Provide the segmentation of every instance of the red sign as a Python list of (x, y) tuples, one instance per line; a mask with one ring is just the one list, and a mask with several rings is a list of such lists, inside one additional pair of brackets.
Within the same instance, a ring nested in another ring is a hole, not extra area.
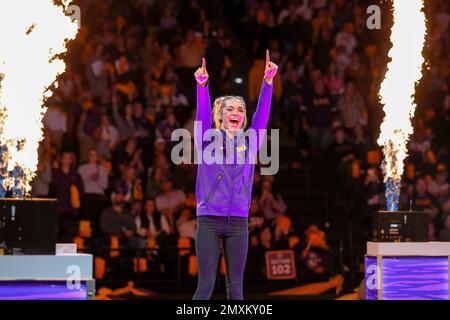
[(296, 279), (296, 269), (295, 265), (294, 252), (291, 250), (281, 250), (279, 251), (269, 251), (265, 253), (266, 264), (267, 278), (271, 280), (277, 280)]

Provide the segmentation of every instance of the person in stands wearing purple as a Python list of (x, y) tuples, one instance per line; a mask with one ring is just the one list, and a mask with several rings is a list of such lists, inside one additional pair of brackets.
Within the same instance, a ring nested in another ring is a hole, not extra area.
[[(231, 165), (227, 160), (224, 164), (208, 161), (199, 162), (197, 173), (196, 190), (198, 223), (195, 242), (198, 265), (198, 284), (193, 300), (206, 300), (210, 298), (214, 288), (220, 252), (220, 241), (222, 241), (227, 269), (226, 278), (227, 299), (232, 300), (243, 300), (243, 278), (248, 248), (248, 214), (251, 201), (251, 191), (253, 183), (254, 163), (248, 155), (253, 146), (248, 146), (244, 131), (247, 123), (246, 106), (242, 97), (232, 96), (225, 96), (215, 99), (212, 109), (209, 93), (208, 82), (209, 77), (206, 67), (206, 62), (203, 58), (202, 65), (195, 73), (195, 78), (197, 82), (197, 113), (195, 127), (195, 144), (198, 153), (204, 153), (209, 145), (222, 140), (222, 145), (218, 146), (228, 158), (231, 153), (234, 160), (241, 157), (240, 153), (245, 155), (245, 161), (233, 161)], [(273, 86), (273, 79), (277, 73), (278, 66), (271, 61), (268, 49), (266, 55), (265, 72), (257, 107), (250, 128), (258, 133), (260, 129), (266, 129), (269, 120)], [(204, 133), (213, 126), (223, 139), (214, 139), (209, 143)], [(256, 144), (256, 150), (260, 148), (261, 142), (258, 137)]]

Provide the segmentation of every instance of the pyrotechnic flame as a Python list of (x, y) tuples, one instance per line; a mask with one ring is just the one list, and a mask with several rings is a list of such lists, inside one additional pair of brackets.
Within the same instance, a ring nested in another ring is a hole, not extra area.
[(424, 61), (422, 54), (426, 32), (426, 19), (423, 9), (423, 0), (393, 0), (393, 7), (394, 24), (392, 29), (391, 40), (393, 46), (388, 54), (392, 61), (388, 64), (388, 70), (380, 90), (381, 101), (384, 105), (385, 118), (381, 126), (381, 132), (377, 143), (383, 147), (384, 159), (382, 166), (385, 175), (387, 206), (388, 211), (394, 211), (398, 209), (401, 179), (404, 169), (404, 161), (408, 155), (407, 144), (410, 136), (413, 132), (411, 121), (415, 110), (414, 95), (416, 82), (422, 78), (422, 65)]
[[(8, 172), (7, 176), (2, 176), (3, 183), (1, 193), (7, 190), (12, 190), (14, 197), (23, 197), (29, 194), (31, 181), (34, 177), (38, 162), (38, 146), (43, 137), (43, 130), (42, 119), (46, 109), (43, 105), (45, 99), (52, 95), (52, 91), (48, 90), (58, 75), (65, 71), (65, 63), (55, 56), (65, 53), (67, 41), (76, 37), (78, 25), (70, 17), (66, 16), (64, 7), (54, 4), (53, 0), (15, 0), (0, 2), (0, 39), (2, 43), (0, 47), (0, 73), (2, 77), (0, 97), (0, 106), (3, 111), (0, 116), (0, 124), (2, 128), (0, 132), (0, 167)], [(64, 6), (68, 6), (68, 0), (62, 2)]]

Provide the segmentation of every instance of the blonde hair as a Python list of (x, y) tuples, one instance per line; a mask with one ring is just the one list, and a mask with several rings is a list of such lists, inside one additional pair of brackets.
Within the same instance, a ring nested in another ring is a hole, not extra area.
[[(242, 104), (245, 109), (246, 105), (244, 100), (243, 97), (239, 96), (221, 96), (223, 97), (216, 98), (213, 104), (213, 109), (212, 114), (213, 116), (214, 128), (219, 129), (221, 128), (221, 124), (220, 115), (222, 111), (226, 106), (226, 102), (230, 100), (237, 100)], [(245, 129), (247, 125), (247, 116), (245, 112), (243, 127), (240, 129)]]

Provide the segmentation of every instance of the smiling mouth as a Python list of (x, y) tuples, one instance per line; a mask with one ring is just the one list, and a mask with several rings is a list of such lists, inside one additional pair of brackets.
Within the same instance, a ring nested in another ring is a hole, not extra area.
[(240, 122), (238, 117), (234, 117), (230, 119), (230, 122), (233, 127), (235, 127), (239, 126), (239, 124)]

